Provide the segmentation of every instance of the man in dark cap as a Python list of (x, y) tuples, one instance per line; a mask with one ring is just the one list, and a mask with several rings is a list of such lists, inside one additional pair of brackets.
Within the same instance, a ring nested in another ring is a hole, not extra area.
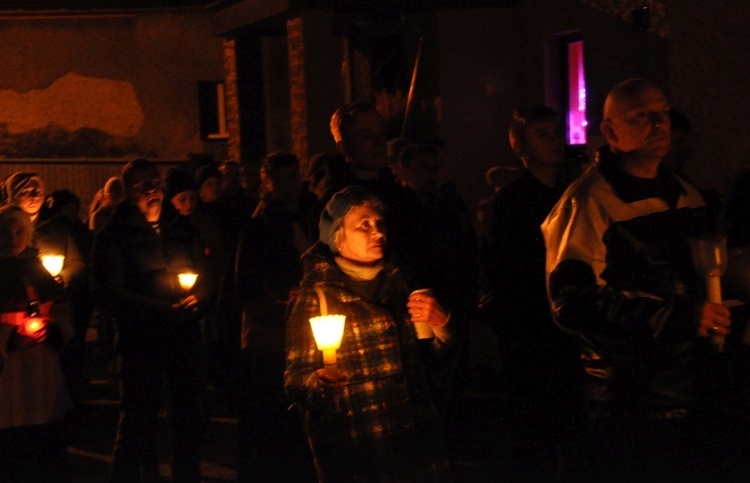
[[(170, 426), (172, 431), (172, 472), (174, 481), (198, 482), (200, 478), (198, 428), (200, 420), (199, 404), (198, 351), (200, 335), (198, 322), (202, 309), (212, 293), (211, 278), (204, 276), (207, 272), (204, 248), (198, 239), (180, 225), (162, 219), (163, 190), (158, 170), (153, 163), (140, 158), (127, 164), (122, 173), (127, 199), (118, 205), (110, 220), (96, 238), (92, 256), (93, 292), (98, 304), (116, 314), (118, 371), (120, 382), (120, 415), (113, 455), (112, 482), (131, 482), (159, 478), (156, 436), (162, 377), (166, 383)], [(199, 275), (195, 286), (190, 291), (180, 287), (177, 276), (182, 272), (193, 272)]]

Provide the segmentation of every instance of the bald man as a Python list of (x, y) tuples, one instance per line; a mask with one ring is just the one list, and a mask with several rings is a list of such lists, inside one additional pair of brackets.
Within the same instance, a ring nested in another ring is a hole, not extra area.
[(579, 337), (584, 381), (584, 406), (588, 424), (582, 433), (580, 453), (585, 460), (575, 465), (586, 472), (579, 480), (622, 481), (661, 481), (687, 469), (684, 460), (694, 461), (690, 437), (696, 396), (693, 365), (700, 347), (707, 344), (709, 334), (726, 335), (730, 324), (728, 311), (721, 305), (706, 301), (703, 281), (693, 268), (687, 238), (703, 234), (707, 224), (705, 203), (696, 188), (660, 167), (670, 145), (669, 103), (661, 90), (646, 79), (629, 79), (615, 86), (606, 97), (601, 131), (608, 144), (598, 151), (598, 162), (570, 186), (542, 225), (547, 251), (546, 268), (552, 315), (560, 328)]

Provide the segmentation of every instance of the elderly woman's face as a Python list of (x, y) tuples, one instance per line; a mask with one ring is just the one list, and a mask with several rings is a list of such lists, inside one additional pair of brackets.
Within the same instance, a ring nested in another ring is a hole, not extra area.
[(343, 219), (340, 234), (336, 244), (339, 254), (346, 259), (362, 263), (373, 263), (383, 258), (386, 238), (385, 236), (384, 221), (380, 213), (373, 209), (369, 204), (352, 207)]
[(0, 258), (4, 258), (17, 256), (26, 249), (30, 242), (31, 233), (27, 226), (19, 220), (14, 218), (11, 218), (0, 224)]

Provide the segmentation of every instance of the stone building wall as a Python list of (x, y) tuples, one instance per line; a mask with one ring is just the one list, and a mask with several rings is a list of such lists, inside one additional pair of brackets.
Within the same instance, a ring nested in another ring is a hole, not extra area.
[(53, 172), (60, 173), (76, 169), (67, 159), (102, 160), (98, 168), (82, 169), (79, 176), (53, 176), (47, 180), (50, 189), (71, 188), (87, 202), (112, 172), (112, 162), (143, 156), (160, 161), (185, 161), (190, 153), (210, 152), (220, 159), (226, 156), (226, 141), (202, 141), (199, 130), (198, 81), (223, 81), (222, 39), (212, 33), (209, 12), (189, 11), (176, 13), (159, 13), (0, 17), (0, 119), (0, 180), (24, 164), (9, 160), (43, 159), (43, 163), (27, 162), (25, 169), (48, 172), (56, 159), (62, 163)]

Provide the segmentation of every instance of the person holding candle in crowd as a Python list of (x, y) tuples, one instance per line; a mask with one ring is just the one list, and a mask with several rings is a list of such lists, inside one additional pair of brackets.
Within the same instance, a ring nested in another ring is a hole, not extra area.
[(56, 278), (64, 287), (64, 297), (69, 300), (73, 313), (73, 325), (76, 332), (75, 337), (62, 356), (64, 370), (74, 401), (78, 401), (86, 382), (82, 374), (85, 336), (91, 313), (88, 304), (88, 274), (87, 265), (91, 242), (79, 236), (72, 220), (62, 213), (55, 213), (52, 209), (54, 198), (47, 204), (47, 188), (42, 178), (36, 172), (15, 172), (6, 183), (9, 203), (20, 208), (28, 214), (32, 221), (34, 228), (31, 245), (40, 251), (40, 255), (64, 255), (62, 270)]
[(67, 482), (65, 415), (72, 407), (58, 355), (65, 342), (72, 336), (73, 330), (69, 320), (55, 309), (63, 289), (42, 265), (36, 249), (30, 247), (33, 226), (27, 213), (17, 207), (7, 206), (0, 209), (0, 462), (0, 482)]
[(584, 373), (586, 425), (577, 453), (581, 456), (579, 481), (706, 481), (695, 476), (695, 463), (714, 448), (696, 446), (695, 435), (709, 439), (709, 425), (700, 432), (696, 416), (698, 364), (702, 348), (708, 347), (708, 335), (727, 335), (730, 324), (728, 308), (706, 300), (705, 283), (693, 267), (687, 238), (701, 235), (710, 225), (704, 201), (695, 187), (660, 166), (670, 144), (669, 102), (663, 92), (648, 80), (638, 78), (618, 83), (606, 96), (601, 131), (608, 144), (598, 151), (598, 162), (571, 184), (541, 226), (546, 241), (546, 269), (549, 295), (553, 317), (560, 327), (577, 336)]
[[(116, 317), (116, 350), (120, 388), (119, 419), (113, 454), (112, 482), (132, 482), (158, 480), (160, 476), (156, 436), (162, 379), (166, 384), (171, 432), (173, 481), (198, 482), (200, 478), (199, 464), (200, 392), (199, 372), (200, 316), (207, 302), (213, 294), (212, 277), (207, 276), (205, 248), (193, 231), (187, 229), (187, 224), (162, 217), (163, 190), (160, 176), (155, 164), (145, 159), (138, 159), (128, 163), (123, 170), (122, 177), (127, 198), (118, 205), (109, 221), (95, 239), (92, 255), (92, 288), (97, 302)], [(178, 282), (178, 274), (184, 272), (198, 273), (197, 283), (187, 294)]]
[[(306, 433), (314, 458), (319, 481), (451, 481), (452, 477), (438, 412), (434, 402), (426, 358), (446, 351), (452, 343), (452, 322), (436, 299), (424, 291), (410, 295), (407, 282), (401, 270), (383, 259), (386, 237), (384, 230), (383, 205), (367, 188), (351, 186), (335, 194), (326, 205), (319, 222), (320, 240), (303, 255), (304, 276), (287, 323), (287, 363), (284, 380), (287, 395), (303, 409)], [(323, 305), (329, 313), (346, 315), (344, 333), (334, 373), (326, 372), (310, 326), (310, 318), (321, 315)], [(435, 337), (426, 341), (418, 341), (413, 322), (428, 323)], [(319, 296), (318, 289), (326, 299), (324, 304)]]

